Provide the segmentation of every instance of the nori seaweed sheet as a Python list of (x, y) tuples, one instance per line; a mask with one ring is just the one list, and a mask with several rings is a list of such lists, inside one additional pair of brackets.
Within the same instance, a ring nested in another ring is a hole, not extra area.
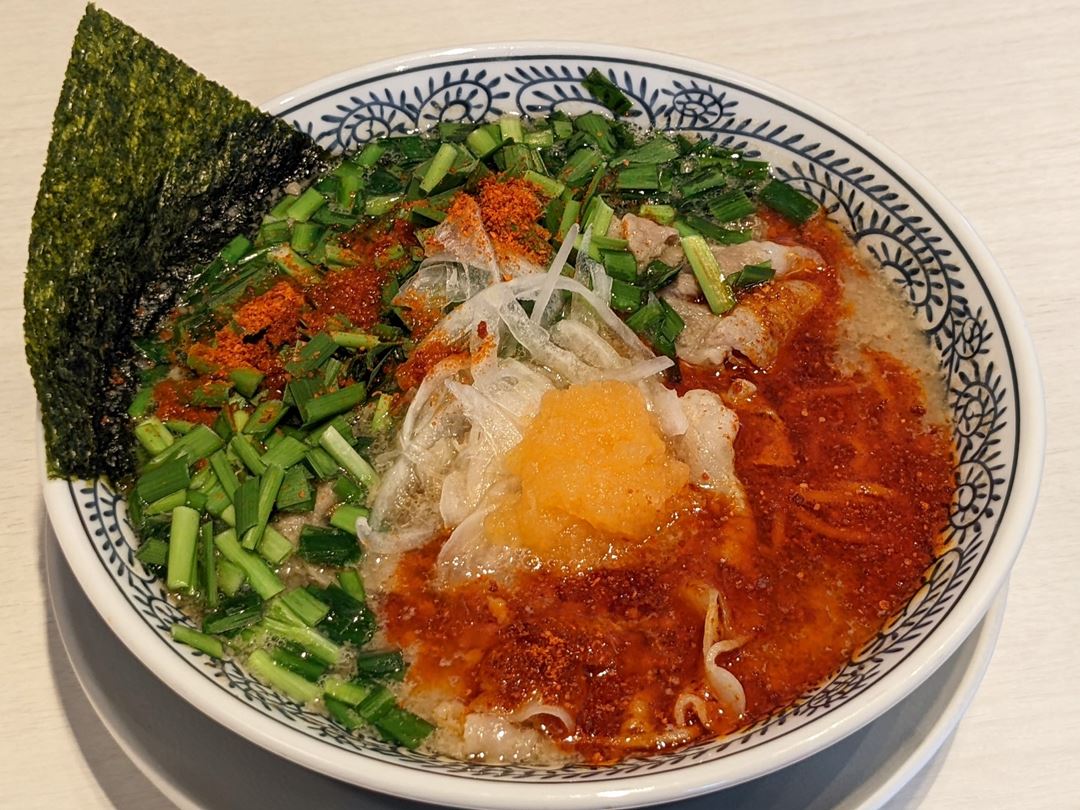
[(125, 480), (133, 470), (134, 455), (127, 411), (137, 379), (136, 353), (131, 338), (157, 332), (197, 267), (207, 262), (237, 233), (250, 234), (286, 183), (307, 181), (328, 166), (328, 155), (309, 138), (210, 81), (115, 18), (91, 5), (79, 25), (56, 113), (32, 225), (25, 290), (25, 348), (40, 403), (50, 476)]

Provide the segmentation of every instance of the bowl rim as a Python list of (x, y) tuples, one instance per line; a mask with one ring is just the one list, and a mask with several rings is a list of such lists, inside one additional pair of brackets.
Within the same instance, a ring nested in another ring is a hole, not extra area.
[(811, 755), (864, 726), (908, 695), (954, 652), (982, 618), (1006, 578), (1021, 547), (1037, 501), (1045, 444), (1045, 404), (1034, 348), (1021, 311), (1001, 269), (965, 217), (911, 165), (857, 126), (796, 94), (722, 66), (661, 51), (607, 44), (556, 40), (476, 44), (413, 53), (356, 67), (319, 79), (268, 101), (262, 108), (278, 116), (350, 85), (412, 70), (480, 60), (510, 61), (521, 56), (603, 57), (712, 76), (809, 118), (856, 148), (869, 151), (894, 173), (906, 191), (930, 208), (951, 231), (960, 250), (972, 264), (1005, 331), (1019, 410), (1015, 449), (1015, 473), (1005, 493), (1006, 505), (993, 542), (962, 596), (966, 610), (950, 612), (926, 639), (873, 688), (851, 700), (839, 714), (739, 756), (737, 764), (724, 758), (665, 772), (568, 782), (502, 782), (464, 774), (439, 773), (372, 759), (325, 745), (227, 695), (207, 678), (193, 676), (190, 668), (179, 656), (165, 656), (160, 637), (144, 623), (132, 621), (131, 608), (114, 584), (100, 576), (101, 562), (86, 539), (92, 531), (81, 522), (70, 481), (48, 478), (39, 418), (38, 443), (39, 467), (47, 509), (63, 551), (89, 600), (131, 651), (166, 684), (196, 708), (242, 736), (279, 755), (338, 779), (395, 796), (467, 807), (496, 807), (510, 799), (520, 808), (545, 808), (557, 801), (567, 808), (639, 806), (695, 796), (767, 774)]

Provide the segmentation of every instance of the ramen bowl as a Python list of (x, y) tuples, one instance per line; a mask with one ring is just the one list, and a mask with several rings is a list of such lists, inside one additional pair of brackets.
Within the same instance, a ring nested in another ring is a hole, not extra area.
[(1035, 502), (1043, 454), (1043, 399), (1031, 342), (1001, 271), (964, 218), (909, 165), (854, 127), (807, 101), (719, 67), (671, 55), (618, 47), (568, 43), (519, 43), (468, 47), (402, 58), (352, 70), (286, 93), (265, 106), (333, 152), (350, 149), (370, 139), (434, 127), (438, 122), (488, 119), (507, 113), (542, 115), (560, 110), (576, 114), (598, 106), (580, 82), (592, 67), (601, 70), (633, 101), (629, 119), (642, 127), (690, 132), (772, 162), (778, 175), (817, 200), (852, 234), (855, 244), (902, 293), (931, 342), (946, 380), (958, 458), (957, 489), (941, 552), (917, 593), (839, 673), (785, 710), (733, 735), (671, 752), (599, 768), (576, 764), (549, 768), (456, 761), (396, 747), (374, 736), (351, 735), (321, 714), (304, 709), (261, 684), (233, 662), (211, 660), (171, 640), (170, 625), (182, 618), (157, 580), (138, 563), (123, 499), (102, 482), (48, 480), (44, 485), (49, 514), (73, 572), (108, 624), (149, 669), (199, 710), (260, 746), (301, 765), (356, 785), (408, 798), (466, 807), (635, 806), (689, 797), (764, 775), (821, 750), (870, 722), (911, 692), (950, 656), (982, 618), (1018, 554)]

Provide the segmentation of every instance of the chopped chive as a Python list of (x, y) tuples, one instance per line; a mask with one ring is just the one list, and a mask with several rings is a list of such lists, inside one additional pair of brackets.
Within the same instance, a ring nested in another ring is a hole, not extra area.
[(174, 433), (185, 435), (191, 431), (195, 426), (193, 422), (177, 419), (170, 419), (165, 422), (165, 426)]
[(594, 196), (586, 209), (582, 223), (582, 231), (592, 226), (593, 233), (600, 235), (606, 235), (614, 214), (613, 209), (599, 196)]
[(135, 395), (128, 409), (128, 413), (131, 418), (136, 419), (142, 418), (150, 408), (154, 401), (153, 396), (153, 389), (147, 385), (139, 389)]
[(259, 543), (256, 550), (266, 561), (275, 566), (279, 565), (287, 559), (293, 553), (294, 548), (291, 542), (279, 532), (271, 526), (267, 525), (264, 530), (262, 538)]
[(171, 635), (173, 639), (216, 659), (224, 659), (225, 655), (224, 648), (220, 640), (212, 636), (179, 623), (174, 623), (171, 628)]
[(773, 179), (764, 186), (759, 193), (760, 200), (772, 209), (787, 218), (801, 224), (811, 218), (819, 209), (818, 203), (795, 189), (779, 180)]
[(684, 198), (689, 198), (714, 188), (726, 185), (728, 181), (727, 175), (720, 169), (711, 170), (697, 173), (679, 184), (679, 189)]
[(140, 444), (153, 456), (163, 452), (171, 446), (175, 440), (173, 435), (157, 417), (149, 417), (138, 424), (134, 430), (135, 435)]
[(366, 491), (351, 480), (348, 476), (340, 476), (335, 481), (333, 485), (333, 491), (335, 495), (340, 501), (350, 503), (354, 505), (361, 506), (366, 502)]
[(255, 592), (265, 599), (270, 598), (283, 590), (284, 586), (273, 571), (256, 555), (243, 549), (237, 539), (236, 530), (227, 529), (214, 537), (215, 545), (225, 558), (242, 569)]
[(522, 143), (524, 139), (521, 117), (505, 114), (500, 118), (498, 123), (501, 136), (504, 141), (508, 141), (516, 143)]
[(642, 307), (644, 291), (638, 286), (613, 278), (612, 280), (610, 305), (615, 312), (628, 313), (633, 312)]
[(560, 196), (565, 189), (565, 185), (557, 180), (546, 176), (530, 169), (524, 173), (523, 178), (539, 188), (545, 196), (552, 198), (556, 198)]
[(678, 146), (675, 142), (663, 135), (659, 135), (630, 151), (619, 155), (619, 162), (624, 161), (630, 164), (651, 164), (656, 165), (666, 163), (679, 157), (680, 153)]
[(283, 243), (275, 246), (267, 253), (267, 257), (278, 267), (291, 277), (302, 283), (308, 283), (319, 278), (319, 274), (314, 265), (295, 252), (289, 244)]
[(356, 663), (358, 674), (373, 678), (399, 680), (405, 670), (405, 663), (400, 650), (389, 650), (385, 651), (362, 651), (357, 654)]
[(320, 332), (313, 337), (299, 350), (297, 359), (287, 364), (285, 369), (292, 375), (298, 377), (316, 371), (331, 357), (338, 347), (336, 343), (328, 333)]
[(752, 215), (755, 211), (754, 203), (750, 199), (742, 190), (738, 189), (725, 193), (708, 203), (708, 208), (711, 215), (720, 222), (731, 222)]
[(769, 260), (761, 263), (745, 265), (742, 270), (728, 276), (728, 282), (734, 288), (746, 288), (769, 281), (774, 277), (775, 273)]
[(260, 403), (250, 415), (240, 431), (245, 434), (260, 436), (264, 435), (273, 429), (285, 414), (287, 407), (281, 400), (269, 399)]
[(266, 247), (275, 246), (287, 242), (290, 236), (289, 224), (285, 221), (277, 221), (266, 219), (257, 231), (255, 242), (260, 247)]
[(236, 264), (243, 256), (247, 254), (251, 247), (250, 241), (245, 237), (241, 235), (233, 238), (220, 252), (219, 257), (227, 264)]
[(357, 562), (360, 557), (360, 550), (355, 533), (335, 527), (322, 527), (306, 524), (301, 529), (297, 551), (300, 557), (314, 564), (340, 567)]
[(187, 588), (192, 585), (192, 571), (195, 558), (197, 534), (199, 525), (199, 512), (186, 506), (177, 506), (172, 512), (169, 539), (169, 548), (166, 583), (169, 590), (179, 590)]
[(260, 480), (258, 476), (250, 476), (238, 487), (234, 494), (233, 503), (235, 509), (236, 523), (235, 527), (239, 536), (243, 536), (258, 523), (258, 501), (260, 485)]
[(355, 383), (328, 394), (309, 399), (298, 404), (303, 426), (307, 427), (330, 417), (350, 410), (363, 401), (366, 395), (366, 386), (362, 383)]
[(285, 474), (281, 466), (274, 464), (268, 464), (265, 473), (260, 477), (257, 504), (257, 519), (255, 524), (242, 534), (242, 547), (251, 550), (256, 548), (260, 541), (276, 500), (279, 490)]
[(369, 168), (375, 165), (386, 149), (386, 145), (378, 141), (374, 141), (366, 144), (362, 150), (352, 159), (358, 166), (365, 168)]
[(213, 540), (213, 522), (205, 522), (200, 528), (200, 542), (202, 555), (205, 585), (204, 592), (204, 599), (207, 607), (213, 609), (218, 605), (218, 591), (217, 572), (215, 548)]
[(192, 389), (190, 397), (190, 404), (196, 407), (219, 408), (227, 403), (232, 385), (231, 382), (214, 381)]
[(320, 688), (302, 676), (274, 663), (269, 653), (261, 649), (257, 649), (249, 655), (246, 661), (246, 668), (260, 680), (283, 693), (300, 704), (310, 703), (318, 698), (321, 693)]
[(320, 445), (334, 460), (360, 483), (370, 490), (378, 485), (378, 477), (371, 465), (360, 456), (349, 444), (336, 429), (330, 427), (321, 434), (319, 441)]
[(675, 219), (676, 215), (676, 211), (674, 207), (669, 205), (655, 204), (643, 204), (639, 209), (639, 216), (650, 219), (662, 225), (670, 225)]
[(138, 479), (135, 489), (138, 496), (144, 501), (152, 502), (183, 489), (187, 488), (191, 480), (188, 467), (183, 459), (175, 459), (149, 469)]
[(375, 723), (384, 712), (395, 705), (394, 694), (384, 686), (376, 684), (367, 698), (356, 707), (359, 714), (369, 723)]
[(435, 154), (421, 180), (419, 187), (426, 194), (430, 194), (446, 176), (458, 156), (458, 149), (451, 144), (443, 143)]
[(488, 129), (481, 127), (472, 131), (466, 138), (465, 143), (472, 153), (478, 158), (485, 158), (501, 146), (501, 139), (497, 139)]
[(157, 537), (150, 537), (142, 542), (136, 552), (135, 557), (146, 566), (162, 566), (167, 565), (168, 543), (162, 539)]
[(330, 518), (330, 525), (339, 529), (346, 531), (355, 536), (356, 534), (356, 523), (358, 518), (368, 516), (369, 512), (366, 508), (350, 504), (340, 504), (334, 510)]
[(616, 186), (621, 189), (634, 190), (654, 190), (659, 189), (660, 185), (659, 171), (655, 165), (639, 165), (629, 167), (618, 172), (616, 179)]
[(330, 337), (336, 345), (344, 347), (364, 350), (368, 350), (374, 348), (379, 345), (380, 341), (378, 337), (372, 335), (359, 332), (339, 332), (329, 332)]
[(376, 405), (372, 418), (371, 425), (372, 432), (376, 434), (381, 433), (388, 429), (391, 423), (390, 412), (390, 406), (392, 402), (392, 396), (384, 393), (380, 393), (377, 398)]
[(650, 291), (658, 290), (675, 280), (679, 272), (679, 266), (670, 266), (658, 259), (652, 261), (645, 269), (640, 280), (641, 286)]
[(338, 580), (343, 590), (359, 602), (363, 603), (366, 599), (366, 591), (359, 573), (355, 570), (351, 569), (340, 571), (338, 575)]
[(260, 475), (265, 472), (266, 466), (259, 451), (255, 447), (251, 438), (243, 433), (237, 433), (229, 443), (229, 448), (243, 463), (253, 475)]
[(715, 224), (704, 218), (691, 214), (687, 214), (684, 219), (686, 224), (697, 234), (720, 244), (739, 244), (748, 241), (752, 238), (752, 232), (748, 229), (737, 230), (725, 228)]
[(197, 511), (204, 511), (207, 503), (207, 497), (204, 493), (194, 490), (187, 490), (186, 493), (185, 505), (189, 506)]
[(607, 273), (614, 279), (630, 283), (634, 282), (637, 277), (637, 265), (633, 255), (627, 251), (605, 250), (600, 250), (601, 260)]
[(360, 705), (371, 695), (372, 689), (368, 685), (347, 681), (335, 676), (326, 679), (323, 686), (326, 695), (339, 702), (354, 707)]
[(583, 147), (570, 156), (559, 175), (560, 180), (569, 186), (577, 186), (586, 181), (603, 162), (603, 155), (598, 149), (591, 147)]
[(434, 730), (434, 726), (411, 712), (397, 706), (390, 706), (375, 722), (376, 727), (382, 732), (409, 749), (416, 749)]
[(597, 68), (593, 68), (582, 81), (583, 86), (604, 106), (618, 116), (624, 115), (631, 109), (632, 103), (628, 97), (608, 78), (601, 73)]
[(314, 627), (327, 616), (331, 607), (302, 588), (298, 588), (286, 592), (279, 597), (307, 626)]
[(580, 202), (574, 199), (570, 199), (565, 202), (556, 237), (560, 241), (565, 239), (567, 233), (572, 225), (577, 222), (581, 206)]
[(308, 451), (304, 459), (319, 480), (324, 480), (334, 476), (339, 472), (339, 468), (338, 464), (332, 456), (320, 447), (314, 447)]
[(310, 480), (310, 475), (302, 465), (295, 465), (286, 471), (286, 475), (279, 490), (275, 506), (280, 511), (288, 513), (306, 513), (314, 509), (315, 501), (315, 489)]
[(554, 135), (551, 129), (543, 129), (524, 133), (524, 143), (535, 148), (548, 148), (554, 146)]
[(305, 443), (291, 436), (284, 436), (262, 456), (263, 463), (267, 465), (275, 464), (286, 469), (302, 461), (309, 448)]
[(722, 314), (730, 310), (736, 303), (730, 288), (709, 246), (701, 236), (686, 236), (681, 239), (682, 246), (697, 280), (713, 313)]
[(175, 492), (158, 499), (146, 505), (143, 510), (144, 515), (149, 516), (168, 513), (178, 506), (186, 505), (188, 498), (187, 490), (181, 489)]
[(210, 466), (230, 502), (239, 486), (239, 480), (224, 450), (218, 450), (209, 457)]
[(313, 683), (318, 681), (328, 669), (327, 665), (303, 653), (298, 655), (286, 646), (277, 646), (270, 651), (270, 655), (275, 664), (285, 668)]
[(370, 216), (380, 216), (389, 213), (402, 198), (401, 194), (394, 194), (390, 195), (381, 195), (369, 197), (365, 200), (364, 213)]
[(245, 397), (249, 399), (253, 397), (264, 377), (262, 373), (252, 368), (241, 367), (230, 371), (230, 378), (238, 392)]
[(278, 639), (295, 643), (319, 660), (331, 665), (335, 665), (340, 661), (342, 650), (340, 646), (313, 628), (302, 623), (294, 624), (270, 617), (266, 617), (261, 624), (271, 635)]
[(326, 203), (325, 197), (316, 188), (308, 188), (292, 203), (285, 213), (287, 218), (297, 222), (306, 222), (320, 208)]
[(246, 578), (243, 570), (228, 560), (223, 559), (218, 561), (216, 566), (218, 582), (218, 585), (222, 593), (229, 597), (233, 596), (240, 590)]
[(181, 459), (190, 465), (207, 457), (221, 447), (223, 443), (221, 438), (211, 428), (201, 424), (192, 427), (163, 452), (153, 458), (147, 467), (156, 466), (171, 459)]

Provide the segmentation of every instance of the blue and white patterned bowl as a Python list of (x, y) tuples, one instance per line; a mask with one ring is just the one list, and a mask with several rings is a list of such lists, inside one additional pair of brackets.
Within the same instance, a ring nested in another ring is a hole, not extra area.
[(219, 663), (171, 641), (168, 627), (181, 616), (137, 561), (122, 499), (100, 483), (48, 481), (45, 490), (49, 513), (73, 571), (110, 626), (148, 667), (197, 708), (261, 746), (333, 777), (388, 793), (450, 805), (523, 808), (647, 805), (713, 790), (773, 771), (823, 748), (871, 721), (911, 691), (950, 655), (978, 622), (1005, 578), (1022, 542), (1036, 500), (1044, 441), (1042, 393), (1034, 353), (1019, 310), (998, 267), (963, 217), (906, 163), (857, 129), (807, 101), (718, 67), (666, 54), (617, 47), (567, 43), (522, 43), (471, 47), (384, 62), (327, 78), (271, 101), (267, 107), (336, 152), (372, 138), (431, 127), (440, 121), (477, 120), (506, 112), (540, 115), (558, 109), (576, 113), (598, 106), (579, 85), (588, 70), (597, 66), (633, 100), (632, 120), (645, 127), (690, 131), (771, 160), (779, 174), (819, 200), (902, 290), (937, 349), (948, 386), (960, 459), (957, 497), (946, 534), (947, 550), (934, 564), (917, 596), (830, 683), (804, 696), (792, 709), (732, 737), (649, 759), (632, 760), (601, 770), (579, 766), (549, 769), (464, 763), (416, 754), (375, 739), (351, 737), (321, 715), (304, 711), (247, 676), (233, 662)]

